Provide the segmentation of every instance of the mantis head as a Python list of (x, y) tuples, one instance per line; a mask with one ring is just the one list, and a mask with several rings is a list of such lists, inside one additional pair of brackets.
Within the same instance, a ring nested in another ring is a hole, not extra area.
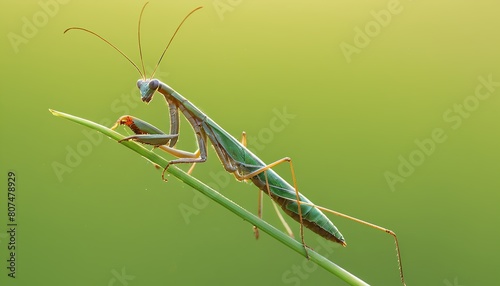
[(156, 79), (140, 79), (137, 81), (137, 85), (140, 91), (141, 95), (141, 100), (146, 103), (149, 103), (152, 99), (154, 94), (159, 88), (160, 84), (158, 80)]

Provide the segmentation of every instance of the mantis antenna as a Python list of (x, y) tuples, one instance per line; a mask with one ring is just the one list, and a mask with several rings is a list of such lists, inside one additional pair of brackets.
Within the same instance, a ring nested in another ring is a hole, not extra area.
[(134, 66), (141, 76), (143, 78), (145, 77), (138, 67), (130, 58), (114, 45), (104, 38), (98, 34), (90, 30), (84, 28), (78, 27), (71, 27), (67, 29), (63, 32), (65, 33), (71, 30), (79, 30), (87, 32), (99, 38), (112, 47), (122, 55)]
[(191, 15), (196, 11), (204, 7), (200, 6), (190, 11), (192, 12), (188, 13), (179, 25), (175, 31), (167, 45), (153, 71), (151, 78), (153, 78), (156, 71), (162, 59), (177, 33), (183, 24), (187, 19), (190, 15)]
[[(142, 72), (140, 69), (127, 55), (114, 45), (103, 37), (96, 33), (88, 29), (80, 27), (71, 27), (66, 29), (63, 33), (65, 33), (71, 30), (80, 30), (91, 34), (97, 37), (106, 43), (117, 51), (129, 61), (140, 74), (141, 78), (146, 79), (146, 73), (144, 65), (143, 57), (142, 53), (140, 29), (141, 25), (142, 16), (146, 6), (150, 2), (146, 2), (142, 8), (139, 18), (138, 29), (138, 39), (139, 53), (141, 62)], [(152, 79), (167, 50), (178, 32), (180, 28), (191, 14), (200, 9), (204, 7), (201, 6), (194, 9), (189, 13), (185, 17), (179, 25), (170, 39), (166, 47), (161, 55), (159, 60), (155, 67), (151, 76)]]
[(142, 51), (141, 44), (141, 35), (140, 37), (141, 28), (142, 16), (145, 9), (149, 2), (146, 2), (142, 8), (139, 18), (138, 25), (138, 43), (140, 58), (144, 76), (143, 78), (145, 81), (145, 77), (146, 73), (144, 64)]

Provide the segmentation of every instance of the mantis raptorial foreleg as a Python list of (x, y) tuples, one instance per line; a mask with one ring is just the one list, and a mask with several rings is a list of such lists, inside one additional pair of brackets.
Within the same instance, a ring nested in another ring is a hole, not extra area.
[[(170, 165), (182, 163), (194, 163), (206, 161), (207, 153), (207, 149), (206, 144), (207, 140), (205, 132), (197, 125), (194, 126), (198, 141), (198, 150), (194, 152), (190, 152), (173, 148), (168, 145), (173, 140), (177, 141), (178, 137), (178, 134), (166, 134), (155, 126), (138, 118), (126, 115), (119, 118), (115, 124), (111, 129), (115, 129), (120, 125), (126, 125), (136, 134), (125, 138), (119, 141), (119, 142), (132, 140), (137, 142), (154, 146), (163, 150), (179, 158), (175, 160), (170, 161), (168, 165), (164, 168), (162, 175), (162, 179), (165, 180), (164, 174)], [(171, 122), (176, 122), (175, 124), (171, 124), (171, 130), (179, 132), (178, 115), (177, 108), (170, 108)], [(173, 104), (168, 105), (173, 106)]]
[[(172, 100), (168, 99), (166, 99), (167, 102), (169, 107), (170, 121), (170, 134), (179, 134), (180, 125), (178, 107)], [(175, 138), (170, 141), (169, 147), (174, 147), (177, 142), (178, 138)]]
[(177, 133), (171, 134), (165, 134), (164, 132), (153, 125), (133, 116), (126, 115), (119, 118), (111, 129), (116, 129), (120, 125), (125, 125), (129, 127), (136, 135), (128, 136), (118, 142), (131, 140), (139, 142), (145, 144), (152, 145), (156, 147), (163, 145), (170, 144), (173, 140), (177, 141), (178, 135)]

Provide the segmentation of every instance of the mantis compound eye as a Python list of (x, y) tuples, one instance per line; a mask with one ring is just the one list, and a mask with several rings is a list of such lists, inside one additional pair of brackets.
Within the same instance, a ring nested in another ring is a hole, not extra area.
[(159, 81), (155, 79), (154, 79), (150, 81), (149, 84), (149, 88), (152, 90), (157, 90), (159, 86)]

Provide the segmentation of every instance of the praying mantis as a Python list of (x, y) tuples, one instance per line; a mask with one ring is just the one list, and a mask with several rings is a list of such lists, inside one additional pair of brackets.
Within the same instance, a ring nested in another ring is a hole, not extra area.
[[(139, 73), (141, 77), (137, 82), (142, 101), (147, 104), (151, 101), (156, 93), (162, 94), (168, 105), (170, 121), (170, 131), (166, 133), (148, 122), (129, 115), (121, 116), (111, 130), (123, 125), (131, 129), (135, 134), (119, 141), (133, 141), (158, 148), (178, 158), (170, 161), (163, 171), (162, 178), (166, 182), (165, 173), (170, 166), (176, 164), (193, 164), (187, 173), (191, 174), (196, 163), (204, 163), (208, 157), (207, 145), (212, 145), (225, 170), (234, 175), (238, 181), (249, 181), (259, 188), (259, 203), (258, 214), (261, 218), (262, 193), (268, 195), (274, 202), (276, 211), (284, 225), (289, 229), (275, 205), (277, 205), (288, 215), (300, 223), (300, 237), (306, 256), (308, 249), (304, 239), (304, 226), (320, 236), (343, 246), (347, 245), (343, 236), (337, 228), (323, 212), (329, 213), (355, 221), (390, 234), (395, 240), (397, 257), (399, 266), (401, 282), (405, 285), (399, 245), (396, 234), (392, 231), (368, 222), (314, 204), (302, 194), (298, 190), (292, 159), (288, 157), (277, 160), (270, 164), (266, 164), (246, 147), (246, 134), (243, 132), (241, 141), (236, 139), (193, 104), (172, 88), (154, 77), (156, 71), (171, 43), (184, 22), (195, 12), (203, 7), (196, 8), (186, 15), (175, 31), (160, 57), (150, 77), (146, 76), (142, 54), (140, 27), (143, 12), (148, 3), (146, 3), (141, 10), (138, 27), (138, 41), (142, 70), (126, 55), (119, 49), (104, 38), (92, 31), (81, 27), (73, 27), (66, 29), (64, 33), (71, 30), (80, 30), (91, 34), (101, 39), (117, 51), (129, 61)], [(184, 116), (192, 127), (196, 136), (198, 148), (195, 152), (177, 149), (176, 144), (180, 134), (180, 113)], [(293, 181), (292, 186), (271, 168), (283, 163), (288, 163)], [(259, 235), (258, 229), (254, 227), (255, 237)]]

